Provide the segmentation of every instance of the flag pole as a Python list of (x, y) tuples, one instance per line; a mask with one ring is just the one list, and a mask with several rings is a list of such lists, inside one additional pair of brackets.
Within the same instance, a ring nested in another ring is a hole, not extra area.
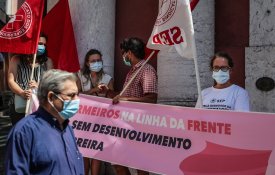
[(135, 78), (140, 71), (144, 66), (150, 59), (154, 54), (155, 52), (155, 50), (153, 50), (145, 61), (141, 66), (136, 72), (133, 76), (134, 77), (131, 77), (130, 81), (129, 81), (120, 93), (119, 95), (122, 96), (123, 94)]
[(192, 0), (190, 5), (188, 5), (189, 10), (188, 10), (190, 14), (189, 17), (190, 15), (190, 19), (192, 26), (191, 24), (192, 28), (192, 35), (193, 35), (191, 40), (192, 48), (192, 52), (194, 57), (194, 61), (195, 69), (196, 79), (198, 94), (198, 99), (197, 99), (199, 106), (199, 108), (202, 108), (202, 101), (201, 90), (200, 77), (198, 65), (197, 59), (197, 55), (195, 39), (194, 32), (195, 34), (194, 29), (192, 15), (191, 11), (194, 9), (197, 4), (199, 0)]
[[(36, 52), (33, 56), (32, 71), (31, 72), (30, 81), (34, 80), (33, 79), (34, 74), (34, 70), (36, 59), (36, 54), (37, 56)], [(25, 117), (28, 113), (28, 112), (30, 105), (30, 99), (31, 98), (27, 99), (25, 111)]]
[(192, 41), (192, 48), (194, 56), (195, 73), (196, 75), (197, 88), (198, 92), (198, 100), (197, 100), (200, 105), (199, 104), (199, 108), (202, 108), (202, 102), (201, 89), (200, 78), (198, 65), (197, 58), (196, 46), (194, 37), (191, 38), (193, 38)]

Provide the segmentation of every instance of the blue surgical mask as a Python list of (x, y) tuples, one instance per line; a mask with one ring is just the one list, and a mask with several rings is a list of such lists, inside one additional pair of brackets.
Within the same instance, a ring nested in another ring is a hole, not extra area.
[(60, 114), (64, 119), (68, 119), (72, 117), (76, 114), (79, 109), (80, 99), (77, 99), (73, 100), (64, 100), (63, 103), (63, 109), (60, 113)]
[(97, 72), (98, 72), (103, 68), (103, 64), (102, 61), (100, 61), (96, 62), (90, 63), (90, 68), (89, 66), (90, 71)]
[(123, 55), (123, 60), (125, 65), (127, 66), (131, 66), (131, 61), (130, 63), (129, 57), (128, 59), (126, 55)]
[(37, 55), (39, 56), (44, 54), (46, 50), (45, 45), (40, 45), (39, 43), (37, 50)]
[(53, 108), (57, 111), (61, 117), (65, 119), (65, 120), (70, 118), (74, 116), (77, 112), (79, 109), (80, 99), (70, 100), (64, 100), (57, 95), (55, 93), (55, 96), (59, 98), (63, 103), (63, 107), (62, 111), (58, 112), (57, 110), (54, 106), (52, 102), (49, 101), (49, 102)]
[(221, 70), (220, 70), (217, 72), (213, 71), (212, 78), (219, 84), (224, 84), (228, 81), (230, 77), (229, 74), (229, 70), (225, 72), (224, 72)]

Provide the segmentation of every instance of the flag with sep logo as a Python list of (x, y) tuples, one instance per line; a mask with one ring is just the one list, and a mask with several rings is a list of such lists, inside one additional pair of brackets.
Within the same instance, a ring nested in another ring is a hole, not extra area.
[[(175, 47), (180, 56), (187, 58), (192, 58), (194, 57), (192, 49), (194, 40), (194, 31), (191, 10), (195, 7), (199, 0), (194, 0), (190, 2), (187, 0), (159, 0), (159, 12), (151, 35), (148, 41), (147, 46), (148, 48), (156, 50), (167, 50), (171, 48), (171, 47)], [(191, 2), (191, 8), (190, 7)]]
[(44, 6), (44, 0), (26, 0), (15, 14), (10, 16), (11, 19), (8, 22), (0, 31), (0, 52), (10, 52), (20, 54), (32, 54), (36, 53), (37, 49), (37, 45), (39, 37), (41, 26), (42, 17)]

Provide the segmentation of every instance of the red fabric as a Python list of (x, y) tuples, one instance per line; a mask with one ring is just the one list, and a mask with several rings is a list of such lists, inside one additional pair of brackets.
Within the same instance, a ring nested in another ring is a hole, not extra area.
[(200, 0), (191, 0), (190, 5), (192, 12), (193, 10), (196, 6), (199, 1)]
[(155, 51), (155, 52), (150, 59), (155, 58), (156, 58), (159, 51), (160, 50), (155, 50), (145, 47), (145, 58), (143, 59), (148, 59), (148, 58), (153, 51)]
[(8, 23), (1, 29), (0, 34), (0, 52), (10, 52), (20, 54), (32, 54), (36, 53), (38, 40), (41, 27), (41, 23), (44, 5), (44, 0), (26, 0), (19, 9), (16, 14), (12, 16)]
[(46, 16), (43, 20), (42, 27), (42, 31), (48, 36), (47, 47), (48, 55), (52, 60), (55, 68), (72, 72), (77, 72), (80, 68), (77, 51), (75, 40), (69, 7), (68, 0), (60, 0)]

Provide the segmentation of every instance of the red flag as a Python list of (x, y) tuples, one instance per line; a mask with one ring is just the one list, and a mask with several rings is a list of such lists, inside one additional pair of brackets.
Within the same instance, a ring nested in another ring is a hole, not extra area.
[(12, 15), (8, 23), (1, 29), (0, 34), (0, 52), (10, 52), (20, 54), (32, 54), (36, 53), (37, 49), (37, 45), (39, 37), (41, 26), (42, 17), (44, 5), (44, 0), (26, 0), (22, 5), (15, 15)]
[(194, 36), (193, 21), (192, 22), (191, 8), (194, 9), (197, 4), (199, 0), (192, 0), (190, 3), (189, 0), (168, 0), (170, 1), (163, 0), (159, 0), (159, 13), (151, 36), (148, 41), (147, 46), (149, 49), (160, 50), (167, 50), (174, 46), (177, 51), (182, 57), (191, 58), (193, 57), (192, 48), (193, 47), (190, 41), (193, 40)]
[(192, 12), (193, 10), (196, 6), (199, 1), (200, 0), (191, 0), (190, 4), (191, 10)]
[(68, 0), (60, 0), (51, 10), (45, 17), (42, 24), (42, 31), (48, 36), (47, 47), (48, 55), (53, 61), (55, 68), (72, 72), (77, 72), (80, 68), (77, 51), (75, 40), (69, 7)]

